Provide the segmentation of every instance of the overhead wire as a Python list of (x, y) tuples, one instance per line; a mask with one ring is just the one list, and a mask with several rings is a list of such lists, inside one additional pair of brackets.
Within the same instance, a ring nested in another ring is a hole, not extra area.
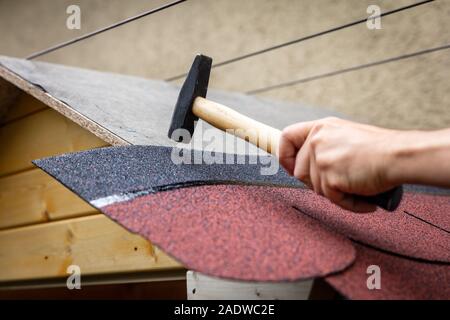
[[(211, 68), (215, 68), (227, 65), (262, 54), (296, 44), (318, 37), (351, 27), (360, 24), (367, 22), (368, 18), (366, 17), (341, 25), (322, 31), (298, 38), (293, 40), (278, 44), (259, 50), (249, 53), (241, 55), (213, 64)], [(388, 16), (397, 13), (417, 7), (434, 1), (436, 0), (426, 0), (403, 6), (377, 15), (372, 16), (368, 19), (375, 19)], [(169, 81), (169, 82), (185, 78), (187, 75), (187, 73), (183, 73), (165, 79), (165, 81)]]
[(105, 32), (116, 28), (124, 25), (131, 22), (164, 10), (187, 1), (188, 0), (177, 0), (156, 8), (149, 10), (143, 12), (139, 14), (125, 19), (105, 27), (98, 29), (94, 31), (69, 40), (52, 46), (48, 48), (38, 51), (27, 56), (25, 59), (30, 60), (47, 54), (68, 46), (79, 42)]
[[(397, 8), (368, 18), (366, 17), (341, 25), (292, 40), (249, 53), (241, 55), (213, 64), (211, 68), (215, 68), (227, 65), (253, 57), (262, 54), (325, 35), (357, 25), (365, 22), (369, 19), (375, 19), (387, 16), (433, 2), (436, 0), (425, 0)], [(302, 78), (247, 91), (246, 94), (256, 94), (282, 88), (296, 85), (355, 71), (380, 65), (410, 58), (450, 48), (450, 44), (410, 53), (377, 61), (376, 61), (346, 68), (315, 75)], [(36, 58), (95, 36), (102, 33), (124, 25), (131, 22), (164, 10), (187, 1), (188, 0), (177, 0), (153, 9), (145, 11), (137, 15), (130, 17), (94, 31), (55, 45), (29, 55), (24, 59), (31, 60)], [(184, 73), (166, 79), (166, 81), (174, 81), (186, 77), (188, 73)]]
[(312, 76), (305, 77), (300, 79), (290, 81), (247, 91), (246, 93), (251, 95), (291, 86), (316, 80), (335, 76), (346, 73), (376, 66), (382, 65), (384, 64), (411, 58), (443, 50), (450, 49), (450, 43), (445, 45), (431, 48), (397, 56), (381, 60), (341, 69)]

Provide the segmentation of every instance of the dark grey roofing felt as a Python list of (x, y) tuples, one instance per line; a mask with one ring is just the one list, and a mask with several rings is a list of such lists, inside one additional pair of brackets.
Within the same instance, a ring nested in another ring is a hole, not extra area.
[[(205, 165), (203, 160), (198, 164), (184, 164), (178, 165), (172, 162), (171, 155), (174, 150), (178, 154), (182, 149), (158, 146), (124, 146), (95, 149), (88, 151), (68, 154), (34, 161), (35, 164), (88, 201), (110, 196), (117, 195), (144, 192), (151, 192), (180, 186), (219, 183), (259, 184), (284, 186), (301, 187), (302, 185), (298, 180), (291, 177), (281, 168), (273, 157), (263, 155), (259, 157), (253, 156), (238, 156), (229, 154), (227, 159), (223, 153), (214, 154), (217, 158), (232, 162), (227, 164), (213, 164)], [(203, 159), (210, 153), (183, 149), (193, 159)], [(274, 166), (275, 170), (271, 171), (269, 160)], [(265, 172), (274, 174), (265, 176)]]
[[(299, 187), (303, 186), (299, 181), (289, 176), (278, 164), (272, 156), (239, 156), (229, 155), (233, 160), (231, 164), (214, 164), (204, 165), (204, 159), (198, 164), (174, 164), (171, 155), (173, 151), (177, 155), (182, 149), (158, 146), (126, 146), (96, 149), (33, 161), (36, 165), (54, 177), (87, 201), (96, 206), (104, 205), (92, 201), (107, 197), (125, 196), (130, 198), (147, 193), (191, 185), (229, 183), (275, 185), (282, 186)], [(406, 191), (413, 191), (440, 194), (450, 194), (450, 190), (410, 185), (406, 187)], [(183, 149), (194, 159), (203, 159), (210, 153)], [(216, 158), (224, 159), (226, 162), (226, 155), (218, 153)], [(124, 199), (113, 198), (113, 202)], [(275, 173), (267, 176), (263, 173)], [(239, 157), (241, 162), (236, 161)], [(272, 172), (271, 168), (276, 168)]]

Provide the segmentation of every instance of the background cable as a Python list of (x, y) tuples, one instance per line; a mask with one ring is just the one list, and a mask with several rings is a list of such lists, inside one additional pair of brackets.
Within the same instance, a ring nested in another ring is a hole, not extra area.
[(447, 49), (450, 49), (450, 44), (436, 47), (398, 56), (369, 63), (355, 66), (331, 72), (325, 73), (296, 80), (286, 82), (261, 88), (252, 90), (246, 92), (246, 94), (255, 94), (265, 92), (276, 89), (282, 88), (312, 81), (329, 77), (335, 76), (341, 74), (363, 69), (381, 65), (384, 64), (406, 59), (430, 53)]
[(137, 15), (118, 22), (103, 28), (94, 31), (72, 39), (50, 47), (46, 49), (39, 51), (29, 55), (24, 59), (30, 60), (44, 55), (57, 50), (68, 46), (81, 41), (92, 37), (99, 34), (126, 24), (128, 23), (158, 12), (176, 5), (184, 2), (188, 0), (177, 0), (164, 5), (141, 13)]
[[(435, 1), (436, 0), (425, 0), (402, 7), (388, 11), (384, 12), (379, 15), (368, 18), (366, 17), (349, 23), (316, 33), (306, 36), (273, 46), (246, 54), (229, 59), (212, 65), (212, 68), (215, 68), (253, 57), (271, 51), (295, 44), (337, 31), (357, 25), (365, 22), (369, 19), (374, 19), (384, 17), (422, 5)], [(184, 73), (165, 79), (165, 81), (173, 81), (187, 77), (187, 73)]]

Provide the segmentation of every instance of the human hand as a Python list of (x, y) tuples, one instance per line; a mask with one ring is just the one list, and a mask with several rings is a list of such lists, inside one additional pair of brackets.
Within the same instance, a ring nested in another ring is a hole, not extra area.
[(280, 163), (289, 173), (303, 182), (318, 194), (323, 195), (339, 206), (357, 212), (368, 212), (376, 210), (376, 206), (357, 199), (351, 195), (361, 195), (368, 196), (377, 194), (388, 190), (395, 186), (395, 181), (389, 174), (389, 166), (396, 159), (393, 159), (392, 144), (399, 133), (397, 131), (370, 126), (336, 118), (326, 118), (321, 120), (298, 123), (287, 127), (282, 131), (278, 155)]

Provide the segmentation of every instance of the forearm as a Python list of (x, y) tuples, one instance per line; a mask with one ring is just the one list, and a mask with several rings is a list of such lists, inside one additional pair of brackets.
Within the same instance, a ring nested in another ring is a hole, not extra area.
[(450, 187), (450, 129), (434, 131), (425, 132), (423, 131), (407, 131), (396, 134), (390, 153), (389, 167), (387, 170), (390, 180), (395, 184), (401, 184), (405, 183), (433, 185), (444, 187)]

